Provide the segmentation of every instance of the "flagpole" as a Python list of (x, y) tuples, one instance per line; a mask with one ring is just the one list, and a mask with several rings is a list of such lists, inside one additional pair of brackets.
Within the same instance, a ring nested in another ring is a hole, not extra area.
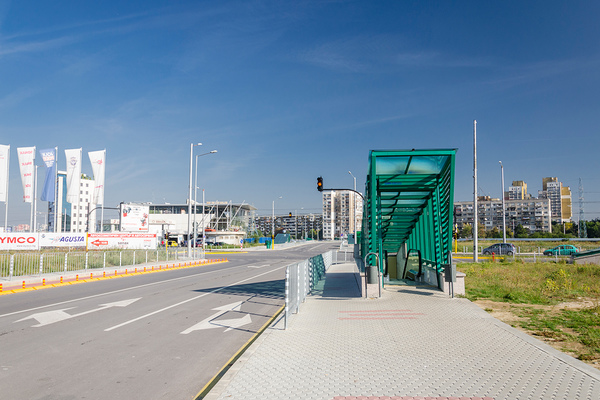
[(9, 195), (8, 197), (9, 181), (10, 160), (10, 145), (8, 145), (8, 152), (7, 159), (8, 157), (7, 164), (7, 170), (6, 191), (5, 212), (5, 217), (4, 232), (8, 231), (7, 230), (8, 209), (8, 203)]
[[(34, 205), (34, 199), (31, 199), (30, 218), (30, 232), (33, 232), (32, 227), (33, 223)], [(33, 146), (33, 158), (32, 163), (34, 176), (33, 179), (34, 186), (35, 184), (35, 154), (37, 149), (36, 146)], [(33, 192), (33, 187), (32, 190), (32, 195), (34, 195)]]
[(36, 232), (37, 231), (36, 226), (37, 228), (37, 171), (38, 167), (34, 164), (34, 183), (33, 204), (33, 216), (34, 214), (33, 221), (33, 228), (32, 232)]
[[(81, 223), (81, 221), (79, 215), (80, 210), (81, 184), (81, 175), (82, 153), (82, 148), (80, 148), (79, 162), (80, 164), (79, 172), (79, 176), (77, 178), (77, 210), (76, 208), (77, 223), (75, 232), (79, 233), (79, 227)], [(71, 225), (71, 230), (73, 233), (73, 228)]]
[(54, 184), (55, 188), (54, 205), (54, 231), (55, 233), (59, 232), (58, 227), (58, 172), (58, 147), (55, 147), (55, 180)]
[(103, 179), (103, 186), (102, 191), (103, 195), (102, 202), (101, 215), (100, 232), (103, 232), (103, 226), (104, 208), (105, 192), (106, 172), (106, 149), (104, 149), (103, 166), (104, 170)]

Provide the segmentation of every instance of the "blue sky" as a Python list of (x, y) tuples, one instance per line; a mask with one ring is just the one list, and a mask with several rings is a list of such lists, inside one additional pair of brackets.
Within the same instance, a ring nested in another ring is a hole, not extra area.
[(29, 207), (23, 203), (16, 153), (17, 146), (59, 147), (59, 168), (65, 170), (64, 148), (84, 148), (83, 172), (91, 174), (87, 151), (107, 149), (105, 206), (126, 202), (184, 203), (187, 198), (190, 142), (203, 142), (196, 155), (216, 149), (219, 153), (199, 158), (199, 186), (205, 188), (207, 201), (244, 201), (258, 208), (258, 214), (270, 214), (273, 199), (277, 213), (321, 211), (321, 196), (316, 190), (316, 177), (323, 175), (326, 187), (353, 187), (350, 171), (356, 176), (358, 189), (363, 191), (370, 149), (458, 148), (455, 201), (473, 199), (473, 120), (477, 120), (480, 193), (499, 198), (501, 189), (499, 159), (504, 163), (506, 186), (513, 180), (525, 180), (535, 196), (545, 176), (556, 176), (572, 189), (575, 221), (578, 216), (577, 194), (579, 177), (584, 181), (587, 219), (600, 217), (599, 137), (600, 71), (600, 3), (585, 1), (495, 1), (426, 2), (418, 1), (101, 1), (0, 1), (0, 144), (11, 144), (9, 224), (29, 223)]

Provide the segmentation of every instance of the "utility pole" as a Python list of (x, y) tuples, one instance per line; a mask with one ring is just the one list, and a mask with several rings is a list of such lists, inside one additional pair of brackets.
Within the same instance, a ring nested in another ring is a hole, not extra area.
[(473, 211), (474, 215), (473, 238), (474, 242), (473, 255), (473, 261), (478, 263), (478, 210), (477, 187), (477, 155), (476, 132), (476, 127), (478, 121), (474, 120), (474, 168), (474, 206)]

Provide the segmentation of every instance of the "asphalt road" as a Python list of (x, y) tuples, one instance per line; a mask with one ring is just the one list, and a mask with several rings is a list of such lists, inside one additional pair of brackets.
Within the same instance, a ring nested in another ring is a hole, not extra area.
[(334, 249), (336, 244), (318, 242), (285, 250), (262, 250), (228, 256), (228, 263), (175, 270), (0, 296), (0, 399), (191, 399), (220, 369), (283, 305), (285, 265)]

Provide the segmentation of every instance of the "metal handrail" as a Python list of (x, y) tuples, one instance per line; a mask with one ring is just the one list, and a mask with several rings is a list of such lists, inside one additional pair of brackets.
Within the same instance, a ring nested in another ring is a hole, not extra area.
[(379, 265), (379, 256), (377, 252), (370, 252), (364, 257), (365, 273), (365, 297), (368, 297), (368, 292), (367, 294), (368, 289), (367, 272), (367, 268), (365, 267), (369, 266), (367, 263), (367, 258), (371, 255), (375, 255), (377, 264), (378, 288), (379, 286), (379, 297), (381, 297), (381, 275)]

